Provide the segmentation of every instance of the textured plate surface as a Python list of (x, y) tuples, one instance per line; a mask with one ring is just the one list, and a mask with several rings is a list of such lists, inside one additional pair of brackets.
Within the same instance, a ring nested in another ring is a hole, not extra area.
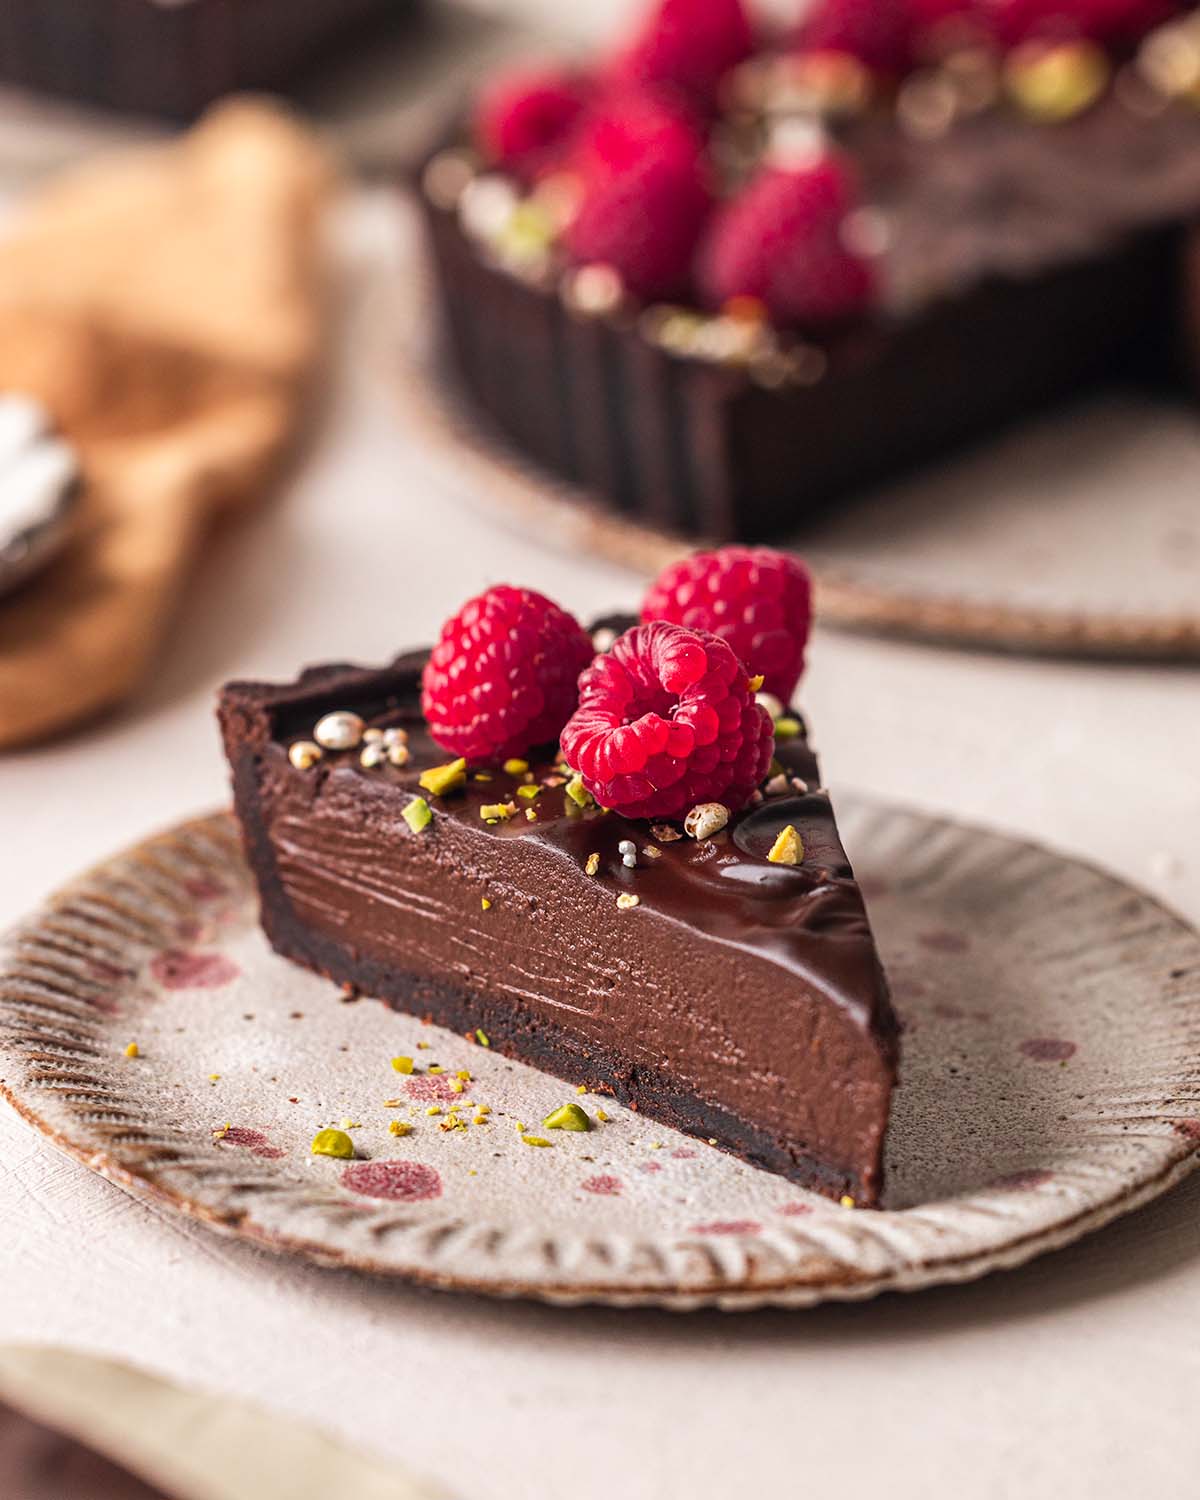
[[(1200, 1138), (1200, 937), (1154, 902), (1100, 872), (1004, 837), (847, 798), (841, 806), (846, 839), (859, 870), (908, 1034), (889, 1147), (889, 1207), (880, 1213), (842, 1208), (611, 1104), (588, 1133), (544, 1132), (538, 1122), (574, 1091), (489, 1049), (338, 991), (269, 952), (229, 815), (188, 823), (114, 859), (74, 884), (11, 936), (0, 962), (0, 1085), (20, 1112), (66, 1150), (122, 1186), (275, 1249), (445, 1287), (554, 1300), (697, 1306), (801, 1305), (966, 1279), (1064, 1244), (1160, 1193), (1192, 1168)], [(315, 1129), (349, 1120), (360, 1160), (352, 1164), (309, 1155)], [(472, 1122), (485, 1104), (488, 1123), (443, 1131), (453, 1104)], [(518, 1122), (553, 1142), (549, 1150), (524, 1144)], [(389, 1060), (411, 1055), (421, 1071), (402, 1077)], [(389, 1120), (411, 1124), (411, 1134), (390, 1135)], [(593, 1118), (605, 1100), (579, 1097)]]
[[(822, 623), (985, 648), (1106, 658), (1200, 661), (1200, 414), (1141, 396), (1113, 396), (1017, 429), (946, 464), (923, 468), (913, 479), (855, 498), (833, 516), (789, 540), (815, 568)], [(600, 555), (651, 574), (698, 543), (632, 522), (519, 456), (470, 404), (435, 347), (436, 308), (416, 233), (407, 225), (401, 263), (390, 268), (386, 296), (392, 307), (375, 324), (386, 363), (395, 368), (395, 341), (400, 341), (400, 396), (405, 415), (420, 429), (427, 456), (453, 493), (507, 515), (524, 531), (560, 548)]]

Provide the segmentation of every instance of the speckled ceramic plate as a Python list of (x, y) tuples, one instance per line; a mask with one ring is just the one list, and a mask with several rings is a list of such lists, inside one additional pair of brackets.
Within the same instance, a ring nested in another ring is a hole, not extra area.
[[(271, 1249), (443, 1287), (566, 1302), (717, 1306), (799, 1305), (967, 1279), (1065, 1244), (1159, 1194), (1193, 1168), (1200, 1143), (1200, 937), (1154, 902), (1104, 874), (1023, 843), (918, 815), (842, 799), (843, 831), (859, 869), (907, 1032), (889, 1147), (888, 1208), (877, 1212), (845, 1209), (605, 1101), (366, 999), (349, 1004), (335, 987), (275, 957), (264, 942), (232, 821), (224, 814), (186, 824), (105, 864), (64, 891), (11, 937), (0, 963), (0, 1087), (20, 1112), (61, 1147), (118, 1184)], [(352, 1164), (309, 1155), (315, 1129), (349, 1120), (358, 1158)], [(545, 1133), (537, 1124), (556, 1105), (577, 1097), (595, 1121), (588, 1133)], [(472, 1122), (487, 1105), (486, 1122), (444, 1131), (453, 1104)], [(405, 1078), (390, 1067), (393, 1055), (413, 1056), (421, 1071)], [(520, 1124), (554, 1140), (549, 1149), (524, 1144)], [(413, 1127), (404, 1137), (388, 1132), (394, 1119)]]
[[(796, 537), (783, 540), (805, 555), (817, 576), (820, 618), (824, 624), (989, 649), (1137, 660), (1200, 661), (1200, 418), (1195, 410), (1132, 396), (1095, 399), (1090, 405), (1019, 427), (957, 460), (924, 468), (911, 480), (872, 491)], [(431, 333), (438, 322), (417, 235), (406, 223), (400, 259), (386, 271), (388, 308), (373, 321), (379, 359), (401, 370), (396, 384), (405, 418), (421, 432), (422, 451), (448, 489), (558, 548), (600, 555), (650, 575), (699, 543), (634, 523), (519, 456), (470, 405), (440, 356)]]

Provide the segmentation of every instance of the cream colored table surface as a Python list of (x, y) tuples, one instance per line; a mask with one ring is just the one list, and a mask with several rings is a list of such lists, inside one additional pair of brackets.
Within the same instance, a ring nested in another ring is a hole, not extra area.
[[(7, 1112), (0, 1112), (0, 1342), (55, 1342), (110, 1356), (307, 1421), (474, 1500), (696, 1500), (746, 1494), (923, 1497), (1179, 1496), (1196, 1494), (1200, 1368), (1195, 1332), (1200, 1296), (1200, 1180), (1076, 1249), (974, 1286), (795, 1314), (666, 1316), (558, 1311), (418, 1293), (283, 1262), (137, 1204), (54, 1151)], [(305, 465), (284, 497), (220, 544), (185, 603), (172, 651), (134, 709), (74, 740), (0, 762), (0, 924), (15, 918), (81, 867), (161, 826), (226, 799), (225, 778), (210, 714), (215, 686), (228, 675), (291, 675), (299, 663), (329, 658), (380, 659), (421, 638), (466, 595), (493, 580), (528, 582), (584, 613), (636, 604), (642, 580), (587, 558), (552, 555), (430, 477), (415, 442), (397, 423), (383, 372), (369, 359), (344, 357)], [(1026, 662), (818, 633), (803, 697), (832, 783), (1015, 830), (1118, 870), (1200, 921), (1200, 673)], [(355, 217), (355, 255), (386, 263), (388, 219), (375, 208)], [(379, 286), (368, 280), (353, 294), (348, 346), (379, 330)]]

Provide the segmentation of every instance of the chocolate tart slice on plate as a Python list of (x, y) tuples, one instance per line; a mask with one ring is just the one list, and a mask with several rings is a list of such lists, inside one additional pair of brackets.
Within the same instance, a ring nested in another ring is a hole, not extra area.
[[(421, 707), (422, 651), (377, 670), (335, 664), (308, 670), (293, 684), (231, 683), (221, 695), (220, 718), (247, 855), (259, 889), (263, 927), (277, 952), (347, 987), (470, 1036), (496, 1050), (598, 1091), (819, 1192), (873, 1207), (881, 1192), (881, 1156), (897, 1062), (897, 1027), (860, 892), (839, 839), (833, 810), (803, 729), (779, 741), (769, 792), (706, 837), (574, 802), (553, 749), (434, 795), (420, 778), (447, 757), (429, 737)], [(803, 856), (792, 866), (767, 858), (789, 826), (798, 834)], [(315, 753), (314, 728), (330, 714), (342, 715), (318, 737), (345, 746)], [(507, 805), (517, 814), (488, 819), (480, 810)]]

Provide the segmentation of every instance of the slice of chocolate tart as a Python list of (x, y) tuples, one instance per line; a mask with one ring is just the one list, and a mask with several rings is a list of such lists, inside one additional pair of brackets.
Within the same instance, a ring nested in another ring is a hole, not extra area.
[(428, 736), (420, 705), (424, 653), (418, 651), (377, 670), (335, 664), (308, 670), (292, 684), (233, 683), (222, 691), (219, 714), (246, 851), (259, 888), (263, 928), (277, 952), (347, 987), (462, 1033), (484, 1033), (493, 1049), (595, 1090), (812, 1189), (868, 1207), (880, 1200), (884, 1140), (897, 1062), (897, 1026), (865, 910), (803, 729), (777, 742), (779, 763), (760, 800), (718, 828), (642, 823), (597, 808), (566, 776), (553, 751), (476, 773), (452, 766)]

